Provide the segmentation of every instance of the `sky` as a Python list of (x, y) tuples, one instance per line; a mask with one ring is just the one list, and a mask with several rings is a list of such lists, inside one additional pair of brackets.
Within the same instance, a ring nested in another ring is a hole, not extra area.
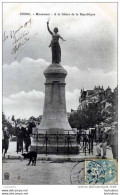
[[(68, 74), (66, 78), (66, 104), (68, 113), (72, 109), (76, 109), (79, 105), (79, 98), (81, 89), (93, 89), (95, 85), (102, 86), (106, 89), (109, 85), (112, 90), (117, 86), (117, 3), (40, 3), (3, 3), (3, 110), (7, 116), (11, 116), (14, 114), (15, 118), (28, 118), (31, 116), (37, 117), (43, 113), (43, 108), (45, 93), (45, 78), (42, 72), (51, 64), (51, 51), (49, 47), (51, 36), (47, 30), (47, 21), (49, 20), (50, 29), (53, 30), (55, 26), (59, 28), (59, 33), (66, 41), (64, 42), (60, 39), (60, 44), (62, 53), (62, 57), (61, 65), (66, 69)], [(29, 15), (24, 15), (26, 13)]]

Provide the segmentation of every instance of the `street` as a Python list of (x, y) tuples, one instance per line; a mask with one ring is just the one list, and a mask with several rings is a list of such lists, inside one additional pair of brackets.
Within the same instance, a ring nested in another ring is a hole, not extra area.
[[(72, 168), (73, 168), (76, 163), (77, 162), (69, 162), (55, 163), (51, 161), (37, 161), (37, 162), (36, 166), (27, 166), (25, 165), (29, 162), (26, 160), (12, 160), (6, 159), (4, 160), (3, 161), (3, 184), (6, 185), (24, 185), (37, 184), (35, 185), (43, 184), (41, 185), (46, 184), (58, 185), (60, 184), (64, 185), (71, 184), (70, 180), (70, 176)], [(4, 173), (5, 173), (8, 172), (9, 174), (9, 180), (4, 180)], [(80, 168), (82, 167), (82, 163), (79, 167)]]
[[(37, 161), (37, 162), (36, 166), (27, 166), (28, 160), (22, 158), (21, 153), (16, 154), (16, 142), (14, 142), (10, 141), (8, 151), (6, 155), (6, 159), (3, 158), (2, 162), (3, 164), (2, 168), (3, 178), (3, 184), (6, 185), (38, 185), (42, 184), (50, 185), (48, 184), (55, 185), (71, 185), (71, 181), (70, 179), (72, 171), (73, 173), (73, 183), (76, 184), (83, 184), (82, 181), (84, 173), (79, 171), (83, 169), (83, 163), (79, 163), (79, 167), (77, 165), (73, 171), (73, 167), (77, 164), (77, 161), (71, 161), (73, 160), (78, 159), (79, 161), (85, 158), (96, 158), (96, 146), (94, 146), (93, 155), (89, 155), (85, 156), (86, 155), (81, 153), (77, 155), (50, 155), (46, 156), (45, 154), (38, 154)], [(107, 149), (107, 158), (113, 158), (112, 153), (110, 149)], [(9, 173), (9, 179), (5, 180), (5, 173)], [(73, 159), (68, 162), (68, 160), (64, 161), (61, 159), (66, 159), (68, 158)], [(79, 177), (75, 172), (80, 173)]]

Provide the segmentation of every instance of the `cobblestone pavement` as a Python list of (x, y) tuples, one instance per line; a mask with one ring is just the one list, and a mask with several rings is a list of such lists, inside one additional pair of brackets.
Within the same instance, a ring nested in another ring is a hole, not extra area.
[[(51, 161), (37, 161), (37, 165), (35, 166), (26, 166), (27, 162), (28, 164), (27, 160), (12, 160), (6, 159), (4, 160), (3, 161), (3, 185), (20, 185), (18, 184), (24, 185), (37, 184), (35, 185), (44, 184), (50, 184), (54, 185), (57, 184), (59, 185), (60, 184), (64, 185), (71, 184), (70, 179), (71, 170), (76, 163), (74, 162), (69, 162), (55, 163)], [(5, 173), (8, 172), (9, 174), (9, 180), (4, 180), (4, 173)]]

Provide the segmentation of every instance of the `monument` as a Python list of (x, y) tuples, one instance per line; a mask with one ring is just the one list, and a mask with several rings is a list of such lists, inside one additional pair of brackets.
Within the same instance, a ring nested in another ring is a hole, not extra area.
[(37, 140), (34, 138), (33, 142), (31, 146), (31, 150), (33, 150), (37, 149), (38, 154), (39, 153), (45, 153), (46, 148), (45, 146), (47, 140), (47, 153), (50, 153), (55, 154), (56, 152), (59, 154), (67, 154), (69, 148), (69, 153), (75, 154), (79, 152), (78, 146), (77, 146), (76, 142), (76, 138), (75, 134), (71, 128), (68, 121), (67, 116), (66, 109), (65, 88), (66, 83), (65, 82), (65, 78), (67, 74), (67, 71), (60, 65), (61, 59), (61, 49), (59, 43), (59, 38), (61, 38), (64, 42), (65, 40), (57, 33), (59, 29), (55, 28), (54, 29), (54, 33), (50, 30), (49, 26), (49, 22), (47, 22), (47, 27), (49, 32), (52, 36), (52, 40), (49, 46), (50, 48), (51, 46), (52, 54), (52, 64), (50, 64), (44, 72), (45, 78), (46, 78), (45, 87), (45, 93), (44, 106), (42, 120), (37, 130)]

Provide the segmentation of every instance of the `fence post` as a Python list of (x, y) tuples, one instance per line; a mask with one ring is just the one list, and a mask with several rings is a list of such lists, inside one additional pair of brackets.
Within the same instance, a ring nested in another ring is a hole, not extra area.
[(92, 143), (92, 156), (93, 154), (93, 138), (91, 139)]
[(89, 133), (89, 155), (90, 153), (91, 149), (91, 145), (90, 142), (91, 144), (90, 132)]
[(47, 138), (48, 140), (47, 134), (47, 130), (46, 133), (46, 157), (47, 155)]
[(87, 139), (86, 136), (86, 132), (85, 135), (85, 157), (86, 155), (86, 143)]
[(68, 157), (69, 155), (69, 130), (68, 132)]
[(96, 134), (96, 127), (95, 130), (95, 143), (97, 141)]
[(76, 140), (77, 144), (79, 143), (79, 139), (78, 135), (79, 135), (77, 130), (77, 136)]
[(82, 136), (83, 134), (83, 154), (84, 152), (85, 140), (85, 134), (83, 132)]
[(58, 154), (58, 130), (57, 132), (57, 156)]
[(38, 145), (38, 131), (37, 129), (36, 142), (37, 140), (36, 145), (36, 151), (37, 153)]

